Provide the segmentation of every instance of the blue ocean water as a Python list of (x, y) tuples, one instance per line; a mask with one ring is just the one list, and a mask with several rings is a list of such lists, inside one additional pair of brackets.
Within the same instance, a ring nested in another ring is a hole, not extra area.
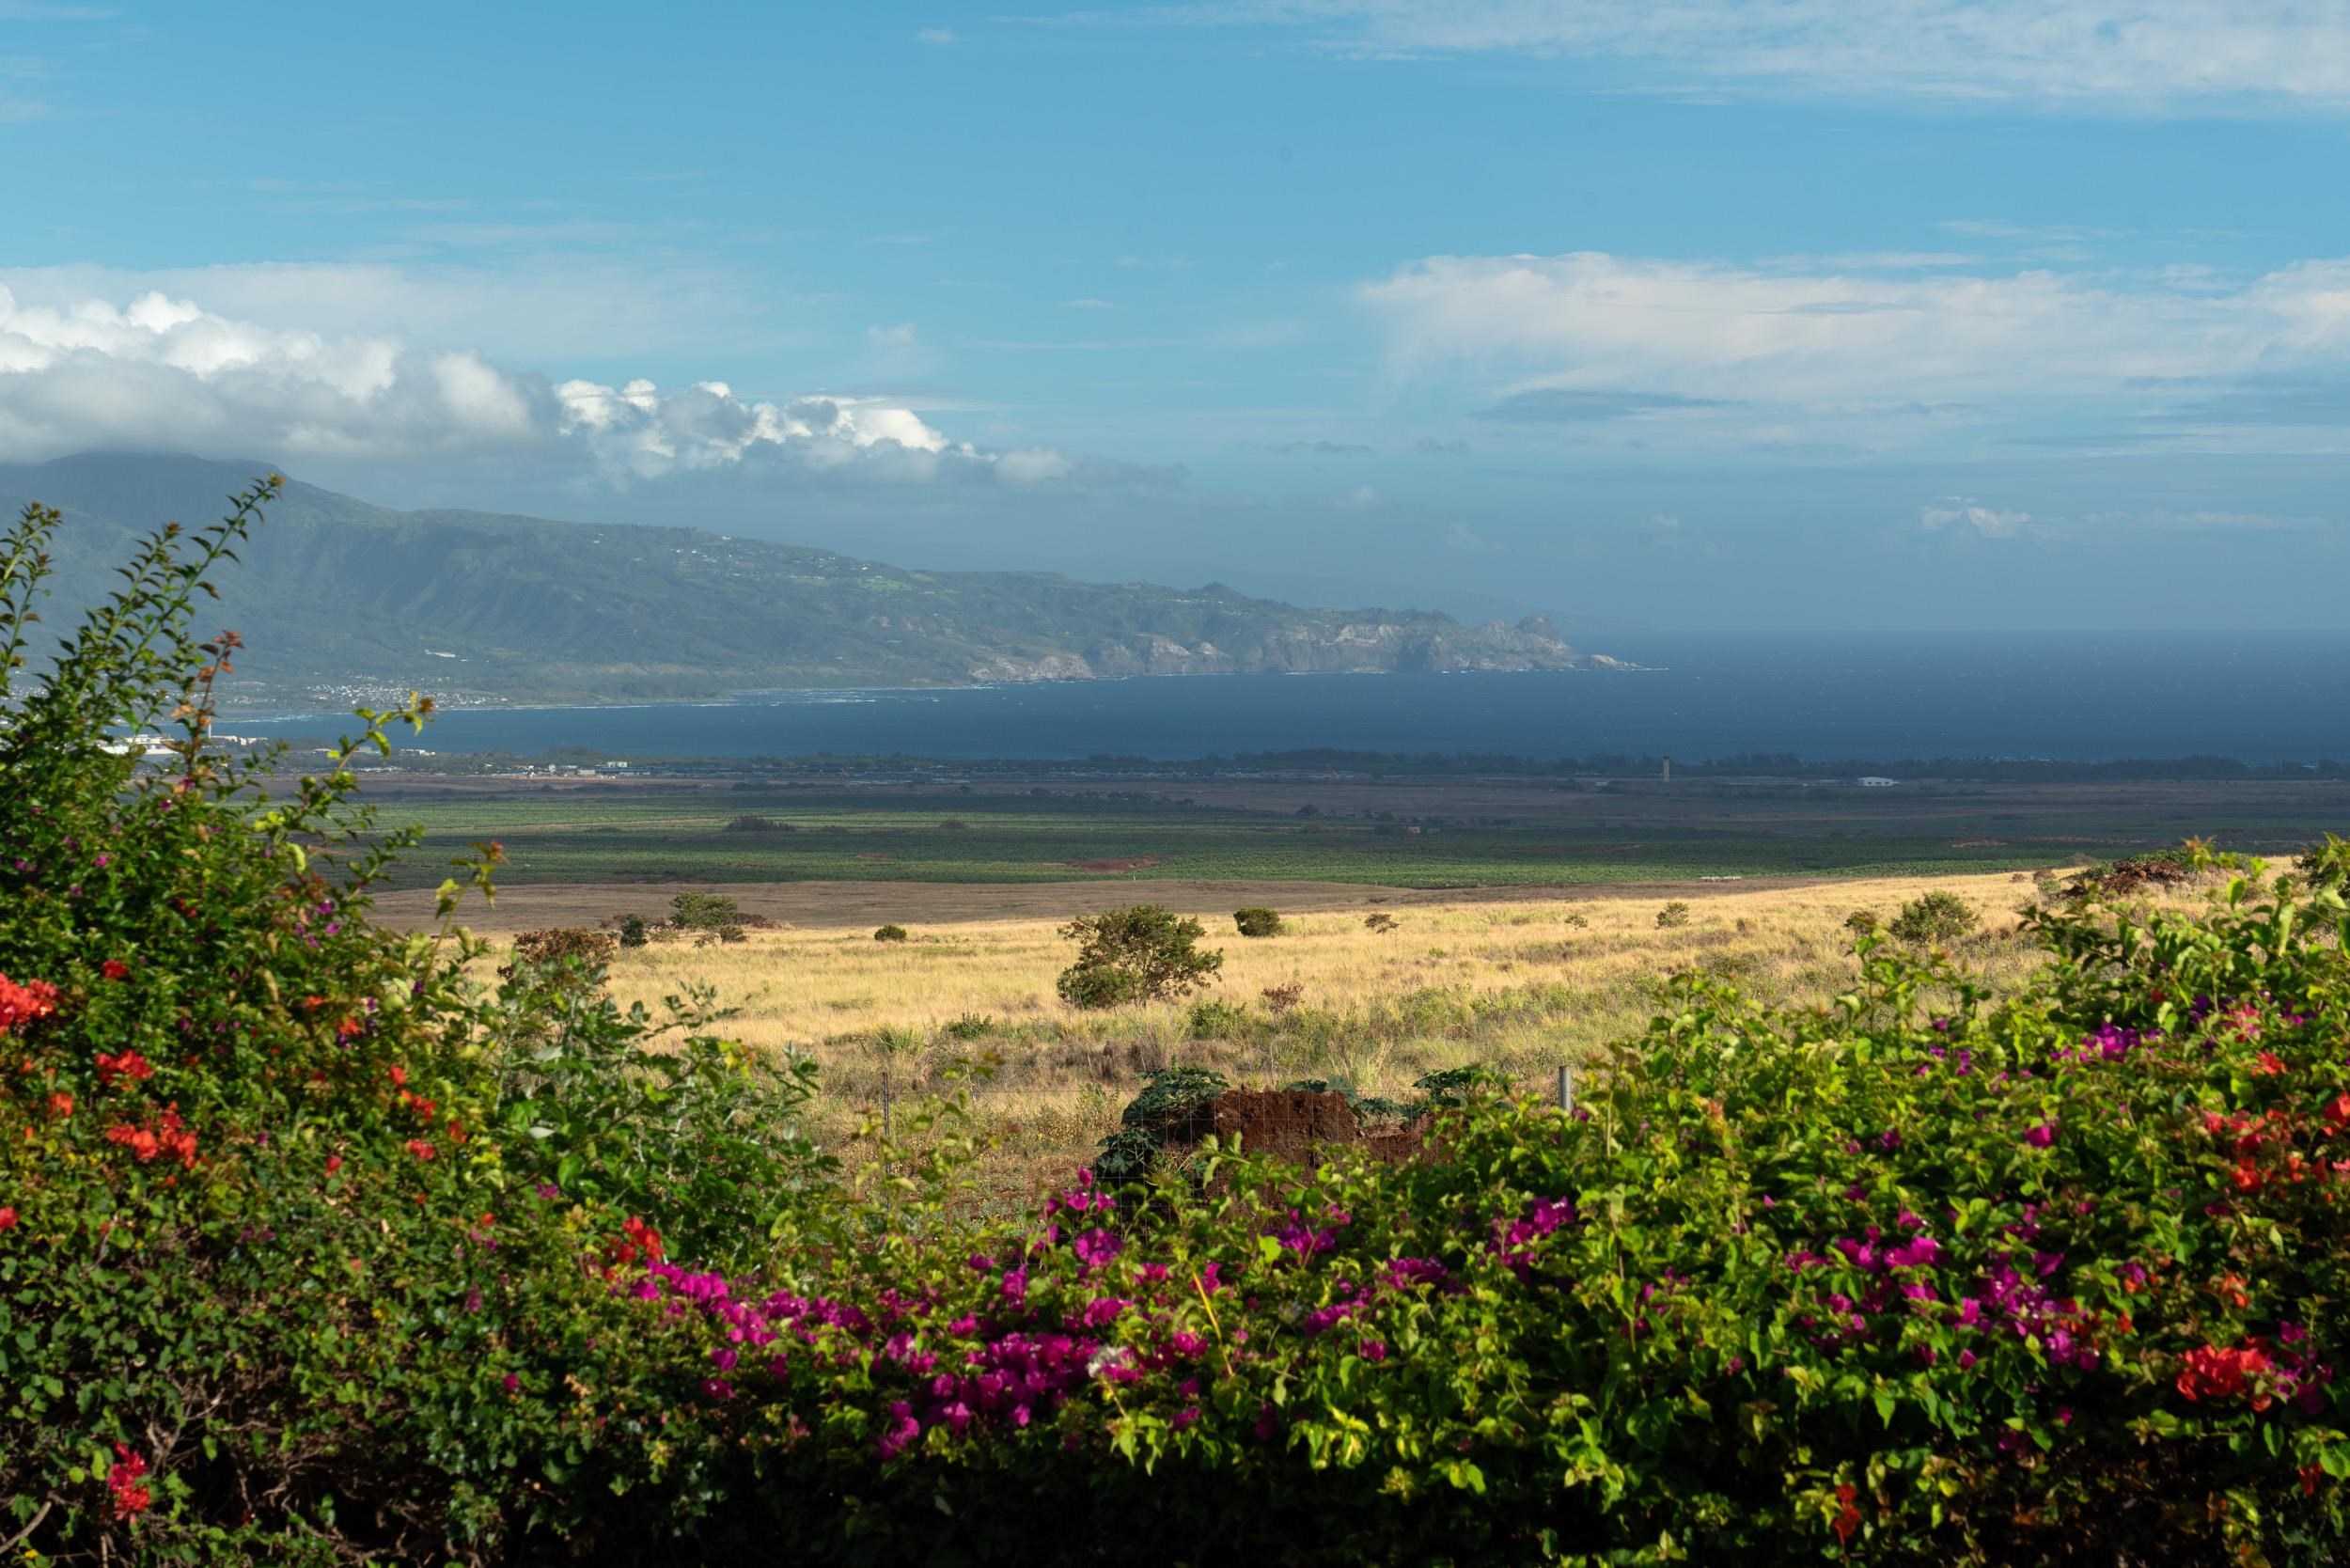
[[(2211, 754), (2255, 761), (2350, 759), (2350, 632), (2031, 635), (1795, 634), (1611, 636), (1592, 645), (1651, 669), (1499, 674), (1175, 678), (944, 690), (766, 694), (725, 703), (603, 708), (448, 711), (417, 745), (440, 751), (539, 753), (553, 745), (588, 745), (613, 757), (779, 757), (904, 754), (941, 759), (1077, 759), (1099, 753), (1168, 760), (1319, 746), (1392, 752), (1504, 753), (1543, 758), (1624, 752), (1695, 760), (1744, 752), (1793, 752), (1815, 760), (1995, 757), (2097, 760)], [(224, 729), (291, 737), (337, 733), (336, 714), (234, 720)]]

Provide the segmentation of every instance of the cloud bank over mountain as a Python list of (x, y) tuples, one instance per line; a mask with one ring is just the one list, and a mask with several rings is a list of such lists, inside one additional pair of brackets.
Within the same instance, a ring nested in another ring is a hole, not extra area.
[(1037, 446), (999, 450), (948, 438), (912, 407), (877, 397), (739, 398), (724, 382), (704, 381), (668, 391), (641, 377), (615, 385), (505, 368), (468, 349), (411, 346), (397, 336), (329, 333), (268, 325), (207, 309), (193, 300), (149, 290), (120, 303), (90, 297), (57, 305), (24, 304), (0, 284), (0, 461), (36, 461), (86, 448), (130, 447), (379, 462), (454, 454), (508, 456), (626, 483), (751, 465), (766, 478), (907, 485), (974, 483), (1023, 486), (1118, 481), (1131, 473)]

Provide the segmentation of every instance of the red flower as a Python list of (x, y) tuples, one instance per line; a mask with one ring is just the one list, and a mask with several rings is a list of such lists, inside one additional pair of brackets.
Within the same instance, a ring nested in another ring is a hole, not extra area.
[(109, 958), (101, 964), (101, 973), (104, 979), (111, 981), (125, 980), (130, 974), (130, 966), (120, 960)]
[(152, 1063), (135, 1049), (129, 1049), (116, 1055), (99, 1054), (96, 1058), (102, 1089), (111, 1087), (116, 1077), (122, 1076), (136, 1081), (146, 1081), (155, 1072)]
[[(2232, 1397), (2246, 1392), (2249, 1380), (2269, 1368), (2270, 1361), (2255, 1341), (2236, 1347), (2202, 1346), (2187, 1352), (2175, 1385), (2182, 1397), (2191, 1402), (2206, 1399)], [(2265, 1394), (2257, 1394), (2253, 1400), (2254, 1409), (2264, 1408), (2269, 1402)]]
[(2262, 1073), (2266, 1075), (2280, 1075), (2288, 1071), (2286, 1064), (2271, 1051), (2264, 1050), (2258, 1054), (2258, 1059)]
[(617, 1265), (625, 1266), (635, 1262), (640, 1257), (655, 1262), (664, 1261), (664, 1245), (660, 1232), (637, 1216), (630, 1215), (622, 1223), (623, 1237), (609, 1243), (610, 1255)]
[(120, 1123), (109, 1128), (105, 1135), (108, 1140), (130, 1149), (141, 1164), (151, 1162), (161, 1152), (160, 1142), (152, 1131), (132, 1123)]
[(394, 1064), (388, 1070), (389, 1080), (396, 1089), (404, 1086), (407, 1080), (407, 1074), (403, 1066)]
[(1856, 1489), (1848, 1483), (1838, 1486), (1836, 1495), (1841, 1510), (1832, 1527), (1841, 1544), (1848, 1543), (1851, 1536), (1860, 1524), (1861, 1517), (1856, 1504)]
[(107, 1129), (106, 1139), (130, 1150), (140, 1164), (147, 1164), (165, 1154), (177, 1159), (184, 1168), (194, 1168), (198, 1153), (197, 1136), (184, 1128), (175, 1105), (144, 1125), (120, 1123)]
[(0, 1205), (0, 1232), (4, 1232), (14, 1228), (19, 1218), (18, 1211), (12, 1206)]
[(59, 1090), (49, 1095), (47, 1105), (50, 1114), (55, 1118), (61, 1120), (71, 1117), (75, 1105), (74, 1098), (70, 1092)]
[(329, 1155), (325, 1163), (325, 1170), (327, 1174), (334, 1174), (340, 1169), (344, 1162), (341, 1155)]
[(417, 1159), (423, 1161), (431, 1161), (436, 1156), (435, 1147), (429, 1141), (422, 1139), (409, 1139), (404, 1145), (407, 1151)]
[(104, 1479), (112, 1494), (112, 1505), (116, 1520), (127, 1519), (150, 1507), (152, 1500), (150, 1490), (138, 1482), (148, 1474), (148, 1466), (143, 1456), (133, 1453), (126, 1444), (118, 1442), (114, 1445), (117, 1461)]
[(2323, 1114), (2326, 1120), (2339, 1131), (2350, 1127), (2350, 1091), (2338, 1096), (2323, 1107)]
[(55, 987), (49, 982), (37, 980), (20, 984), (0, 974), (0, 1035), (4, 1035), (18, 1024), (46, 1016), (55, 1011)]

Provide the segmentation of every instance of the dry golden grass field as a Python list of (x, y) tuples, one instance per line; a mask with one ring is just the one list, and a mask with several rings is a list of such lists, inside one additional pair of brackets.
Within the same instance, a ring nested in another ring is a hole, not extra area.
[[(1532, 1083), (1642, 1027), (1653, 1011), (1657, 980), (1673, 970), (1703, 966), (1774, 1002), (1823, 1001), (1847, 987), (1856, 971), (1845, 918), (1857, 908), (1887, 917), (1929, 887), (1954, 891), (1982, 915), (1982, 933), (1954, 949), (1996, 985), (2013, 984), (2037, 959), (2015, 936), (2016, 910), (2038, 896), (2029, 876), (2001, 874), (1794, 884), (1673, 886), (1474, 893), (1217, 885), (728, 887), (749, 911), (790, 922), (730, 946), (670, 941), (621, 951), (611, 967), (611, 991), (624, 1006), (706, 986), (739, 1011), (723, 1028), (755, 1049), (810, 1051), (823, 1069), (822, 1135), (840, 1140), (868, 1108), (949, 1088), (961, 1060), (992, 1059), (972, 1097), (996, 1144), (979, 1169), (983, 1191), (1017, 1202), (1073, 1167), (1110, 1130), (1146, 1069), (1198, 1064), (1256, 1086), (1318, 1077), (1400, 1100), (1424, 1073), (1477, 1061)], [(1191, 1000), (1087, 1013), (1062, 1004), (1053, 987), (1073, 949), (1056, 929), (1071, 913), (1157, 898), (1201, 916), (1226, 962), (1214, 982)], [(500, 896), (493, 928), (585, 922), (616, 907), (591, 888), (517, 888)], [(1289, 930), (1274, 938), (1240, 938), (1229, 912), (1260, 902), (1281, 910)], [(1656, 914), (1670, 900), (1688, 903), (1687, 924), (1660, 930)], [(911, 928), (904, 943), (876, 942), (872, 929), (885, 917)], [(1366, 929), (1375, 913), (1394, 919), (1391, 931)]]

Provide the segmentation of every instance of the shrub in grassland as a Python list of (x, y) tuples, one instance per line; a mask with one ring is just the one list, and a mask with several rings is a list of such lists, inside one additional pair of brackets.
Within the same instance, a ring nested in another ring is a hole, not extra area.
[(1277, 911), (1265, 906), (1248, 906), (1234, 911), (1233, 917), (1239, 934), (1245, 937), (1259, 938), (1279, 935), (1284, 930), (1284, 920)]
[(1688, 923), (1690, 917), (1690, 907), (1685, 901), (1670, 901), (1657, 910), (1654, 918), (1655, 927), (1660, 930), (1682, 928)]
[(571, 927), (519, 932), (515, 936), (512, 960), (497, 969), (500, 979), (520, 983), (573, 987), (599, 984), (620, 943), (613, 936), (589, 928)]
[(889, 943), (903, 943), (911, 938), (906, 927), (893, 923), (883, 925), (875, 930), (872, 934), (872, 939), (877, 942)]
[(743, 918), (738, 902), (730, 896), (691, 890), (675, 895), (671, 901), (673, 912), (669, 923), (681, 931), (708, 932), (741, 924)]
[(1194, 1003), (1188, 1015), (1187, 1026), (1190, 1034), (1198, 1039), (1235, 1040), (1245, 1038), (1250, 1028), (1251, 1015), (1246, 1004), (1228, 1002), (1219, 998), (1204, 998)]
[[(1205, 1106), (1230, 1087), (1220, 1074), (1203, 1068), (1174, 1068), (1144, 1072), (1142, 1090), (1122, 1109), (1120, 1130), (1103, 1139), (1092, 1169), (1104, 1183), (1122, 1184), (1142, 1181), (1167, 1144), (1196, 1137), (1200, 1130), (1195, 1125)], [(1110, 1215), (1118, 1209), (1114, 1197), (1101, 1212)]]
[(1885, 929), (1895, 940), (1917, 945), (1952, 942), (1976, 931), (1981, 917), (1962, 897), (1944, 889), (1933, 889), (1904, 903)]

